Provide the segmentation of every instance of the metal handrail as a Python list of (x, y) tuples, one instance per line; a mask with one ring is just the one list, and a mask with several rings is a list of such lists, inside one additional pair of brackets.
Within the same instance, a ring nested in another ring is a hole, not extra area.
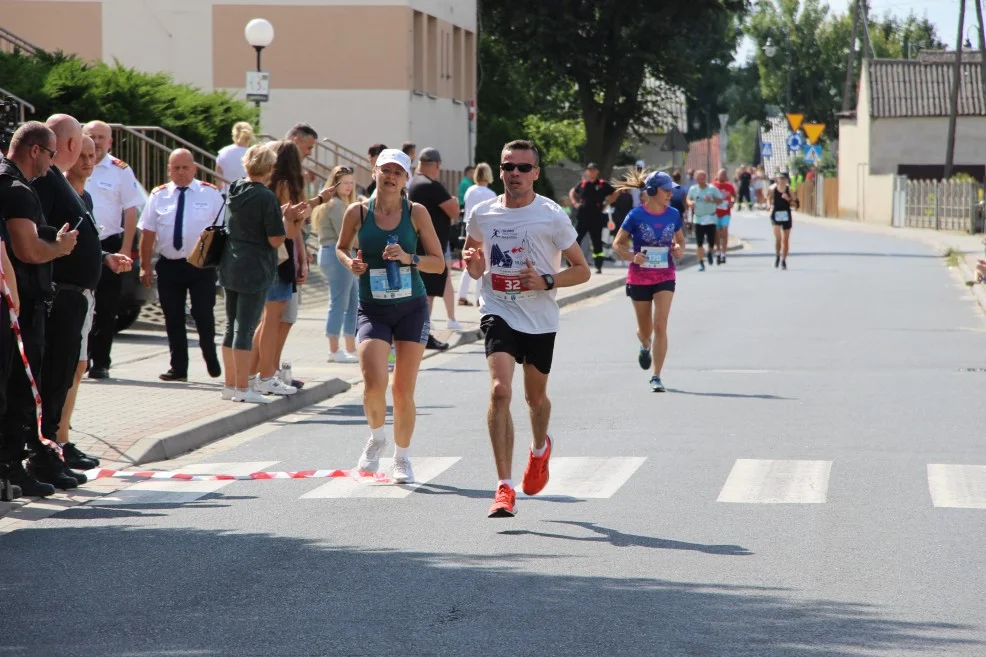
[(4, 28), (0, 27), (0, 40), (5, 40), (9, 42), (15, 47), (23, 50), (32, 55), (34, 55), (40, 52), (45, 52), (41, 48), (29, 42), (17, 35)]
[(354, 162), (360, 162), (366, 156), (358, 153), (342, 145), (335, 141), (328, 138), (323, 138), (322, 141), (331, 144), (331, 148), (343, 155)]
[(25, 123), (25, 108), (29, 108), (31, 113), (34, 114), (36, 110), (34, 106), (26, 100), (22, 99), (8, 91), (4, 89), (0, 88), (0, 93), (1, 93), (18, 103), (20, 107), (20, 122)]
[(199, 153), (202, 156), (212, 161), (216, 161), (216, 156), (190, 142), (159, 126), (124, 126), (132, 131), (149, 131), (158, 132), (182, 145), (185, 148), (191, 151)]
[[(119, 130), (149, 146), (165, 157), (169, 156), (173, 149), (167, 145), (153, 139), (130, 126), (109, 123), (111, 129)], [(199, 170), (211, 176), (217, 180), (221, 180), (226, 183), (231, 182), (211, 168), (197, 163)], [(145, 180), (145, 187), (152, 187), (151, 181)], [(197, 151), (206, 152), (201, 149), (195, 147)], [(166, 133), (168, 131), (161, 129), (161, 131)]]

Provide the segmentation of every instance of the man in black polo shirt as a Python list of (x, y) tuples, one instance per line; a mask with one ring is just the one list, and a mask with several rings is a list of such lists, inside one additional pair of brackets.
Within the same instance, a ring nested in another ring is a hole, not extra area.
[[(19, 322), (31, 372), (40, 374), (45, 342), (44, 328), (48, 305), (53, 297), (51, 261), (73, 251), (78, 234), (67, 224), (57, 231), (46, 223), (38, 196), (28, 182), (46, 173), (57, 153), (55, 134), (43, 123), (32, 121), (21, 126), (13, 136), (7, 157), (0, 161), (0, 230), (16, 275), (20, 302)], [(20, 487), (23, 494), (29, 496), (46, 496), (54, 493), (54, 486), (39, 481), (25, 469), (22, 462), (26, 446), (33, 455), (51, 455), (40, 442), (36, 415), (35, 396), (16, 345), (12, 340), (0, 340), (0, 369), (7, 371), (5, 395), (0, 396), (0, 476)]]
[(569, 192), (571, 202), (577, 209), (577, 244), (581, 244), (586, 234), (590, 236), (593, 252), (592, 254), (597, 273), (602, 273), (602, 267), (605, 257), (602, 241), (602, 230), (606, 223), (602, 207), (608, 202), (613, 202), (619, 194), (609, 182), (599, 177), (599, 166), (590, 162), (586, 167), (583, 180)]
[[(407, 191), (409, 200), (422, 205), (427, 209), (440, 242), (443, 254), (447, 251), (450, 240), (452, 223), (458, 218), (459, 212), (458, 200), (450, 195), (438, 178), (441, 167), (441, 156), (437, 149), (429, 147), (421, 151), (415, 176), (408, 182)], [(444, 297), (448, 278), (448, 267), (440, 274), (428, 274), (421, 271), (421, 277), (427, 292), (430, 311), (436, 297)], [(425, 348), (443, 350), (450, 348), (448, 344), (439, 341), (430, 334)], [(448, 317), (451, 327), (456, 327), (454, 299), (450, 297), (447, 306)], [(418, 255), (426, 255), (419, 239)]]
[[(80, 124), (71, 116), (57, 113), (45, 123), (56, 135), (57, 153), (49, 170), (31, 183), (40, 200), (46, 220), (53, 225), (69, 225), (78, 232), (76, 247), (71, 253), (52, 262), (52, 271), (55, 293), (48, 315), (43, 363), (39, 379), (43, 414), (42, 435), (52, 441), (56, 440), (63, 407), (78, 365), (83, 329), (101, 273), (103, 262), (115, 273), (129, 270), (130, 258), (119, 254), (103, 254), (99, 238), (99, 231), (90, 209), (66, 179), (64, 173), (74, 166), (82, 150), (84, 136)], [(72, 482), (85, 483), (85, 475), (73, 472), (70, 468), (89, 469), (97, 467), (100, 461), (87, 456), (70, 442), (63, 447), (64, 463), (41, 459), (32, 462), (32, 473), (38, 479), (61, 488), (72, 488)]]

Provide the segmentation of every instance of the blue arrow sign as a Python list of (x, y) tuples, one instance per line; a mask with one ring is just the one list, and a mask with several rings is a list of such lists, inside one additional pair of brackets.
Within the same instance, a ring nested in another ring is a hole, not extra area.
[(766, 142), (761, 144), (761, 156), (764, 158), (772, 158), (773, 153), (772, 143)]
[(788, 136), (787, 140), (787, 144), (788, 150), (796, 152), (801, 150), (804, 144), (804, 141), (799, 132), (793, 132)]
[(821, 145), (806, 145), (804, 148), (804, 158), (807, 163), (816, 164), (822, 159), (823, 150)]

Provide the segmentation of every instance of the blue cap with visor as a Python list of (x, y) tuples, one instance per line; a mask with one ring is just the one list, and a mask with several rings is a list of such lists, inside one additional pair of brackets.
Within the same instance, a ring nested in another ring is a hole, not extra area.
[(645, 189), (649, 195), (654, 196), (659, 189), (670, 191), (681, 187), (673, 181), (670, 175), (662, 171), (657, 171), (650, 174), (645, 181)]

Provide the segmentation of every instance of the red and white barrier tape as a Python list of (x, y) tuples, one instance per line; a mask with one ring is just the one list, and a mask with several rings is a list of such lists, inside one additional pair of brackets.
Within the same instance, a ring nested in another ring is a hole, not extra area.
[(90, 480), (104, 478), (194, 481), (237, 481), (287, 479), (320, 479), (343, 478), (355, 479), (369, 483), (392, 483), (391, 479), (383, 473), (372, 473), (362, 472), (355, 469), (315, 470), (300, 471), (258, 472), (238, 475), (228, 474), (198, 474), (164, 471), (125, 471), (97, 468), (84, 472)]
[(0, 284), (2, 284), (2, 293), (7, 302), (11, 326), (17, 342), (18, 348), (34, 399), (38, 426), (38, 437), (41, 443), (54, 449), (60, 459), (64, 460), (60, 446), (55, 442), (45, 438), (42, 434), (42, 401), (38, 386), (29, 362), (17, 314), (14, 310), (12, 295), (8, 286), (6, 276), (0, 272)]

